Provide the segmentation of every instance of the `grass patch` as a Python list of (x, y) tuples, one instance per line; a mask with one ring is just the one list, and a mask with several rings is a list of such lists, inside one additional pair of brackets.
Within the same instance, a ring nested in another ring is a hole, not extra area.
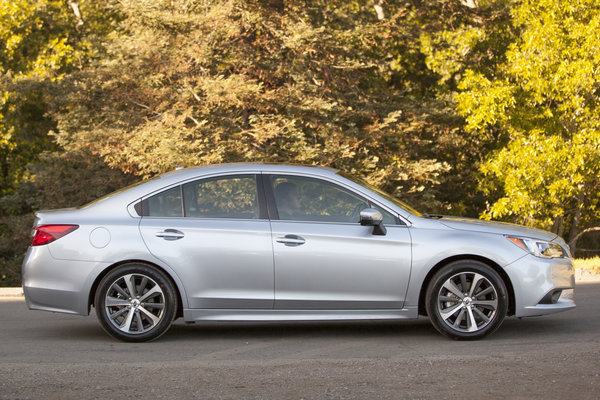
[(577, 258), (573, 260), (574, 267), (584, 270), (590, 270), (595, 272), (600, 273), (600, 256), (596, 256), (591, 258)]

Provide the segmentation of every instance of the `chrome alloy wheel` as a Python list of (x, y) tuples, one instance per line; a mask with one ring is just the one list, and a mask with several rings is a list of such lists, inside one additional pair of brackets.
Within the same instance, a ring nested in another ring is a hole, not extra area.
[(106, 293), (105, 300), (105, 306), (106, 314), (110, 322), (114, 327), (123, 332), (134, 335), (145, 333), (157, 326), (165, 316), (165, 294), (159, 285), (152, 279), (146, 275), (132, 273), (124, 275), (116, 279), (110, 286)]
[(439, 313), (443, 321), (452, 329), (461, 332), (470, 333), (479, 331), (487, 327), (493, 320), (498, 308), (498, 294), (494, 285), (484, 276), (475, 272), (465, 271), (453, 275), (442, 284), (437, 297)]

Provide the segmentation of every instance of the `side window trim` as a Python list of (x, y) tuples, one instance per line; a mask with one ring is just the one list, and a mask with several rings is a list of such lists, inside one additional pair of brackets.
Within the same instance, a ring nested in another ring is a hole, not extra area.
[(262, 185), (264, 192), (267, 204), (268, 216), (270, 220), (279, 220), (279, 216), (276, 205), (273, 189), (271, 183), (271, 176), (275, 174), (266, 174), (262, 173)]
[(259, 211), (259, 220), (269, 220), (269, 214), (267, 196), (265, 186), (264, 178), (262, 173), (254, 173), (257, 188)]
[(185, 205), (183, 189), (183, 184), (180, 184), (179, 187), (180, 196), (182, 213), (181, 217), (184, 218), (185, 218)]

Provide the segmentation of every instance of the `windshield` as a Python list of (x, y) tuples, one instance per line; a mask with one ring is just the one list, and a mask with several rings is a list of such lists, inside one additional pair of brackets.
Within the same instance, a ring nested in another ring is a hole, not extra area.
[(404, 210), (416, 216), (422, 217), (424, 215), (407, 204), (385, 192), (374, 186), (370, 184), (362, 179), (349, 174), (342, 171), (338, 171), (337, 174), (358, 184), (365, 187), (370, 190)]

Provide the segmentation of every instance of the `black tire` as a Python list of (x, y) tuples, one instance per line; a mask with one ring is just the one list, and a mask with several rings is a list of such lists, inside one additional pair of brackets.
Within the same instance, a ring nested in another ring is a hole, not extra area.
[(460, 340), (472, 340), (479, 339), (495, 331), (501, 324), (507, 313), (508, 305), (507, 290), (503, 280), (496, 271), (484, 263), (473, 260), (461, 260), (446, 265), (433, 276), (429, 283), (426, 294), (426, 309), (432, 325), (441, 333), (453, 339)]
[(158, 269), (149, 265), (137, 263), (131, 263), (119, 266), (105, 276), (99, 284), (95, 296), (95, 308), (97, 316), (104, 330), (110, 335), (119, 340), (130, 342), (143, 342), (157, 339), (167, 331), (175, 317), (177, 308), (177, 296), (173, 285), (168, 276)]

